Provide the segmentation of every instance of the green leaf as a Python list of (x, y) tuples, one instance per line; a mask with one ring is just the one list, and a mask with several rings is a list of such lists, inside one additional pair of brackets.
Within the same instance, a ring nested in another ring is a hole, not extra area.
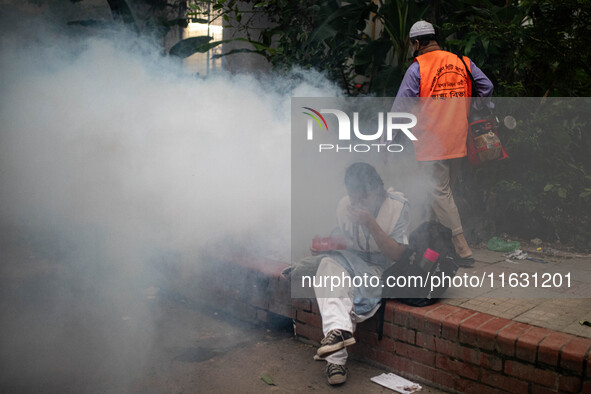
[(195, 23), (208, 24), (209, 22), (209, 20), (208, 19), (200, 18), (191, 18), (191, 23)]
[(489, 39), (485, 37), (482, 37), (481, 40), (483, 47), (486, 53), (487, 52), (488, 52), (489, 43), (490, 43)]
[(543, 191), (544, 189), (544, 192), (547, 192), (553, 189), (554, 187), (554, 185), (552, 184), (548, 184), (544, 187)]
[(222, 54), (213, 55), (211, 59), (216, 59), (235, 54), (242, 53), (249, 53), (258, 54), (262, 56), (266, 57), (266, 55), (264, 51), (259, 51), (251, 49), (245, 48), (241, 48), (239, 49), (234, 49), (228, 52), (226, 52)]
[(334, 36), (337, 32), (335, 29), (330, 26), (326, 24), (322, 24), (322, 25), (310, 34), (308, 42), (310, 43), (315, 42), (321, 42), (325, 40)]
[(261, 377), (262, 380), (268, 385), (275, 385), (274, 381), (268, 373), (264, 373)]
[(382, 96), (391, 96), (395, 95), (398, 87), (401, 81), (401, 73), (399, 67), (390, 66), (381, 71), (374, 76), (372, 83), (372, 91)]
[(211, 48), (206, 45), (213, 39), (209, 36), (199, 36), (197, 37), (191, 37), (180, 41), (171, 48), (169, 52), (170, 56), (176, 56), (181, 58), (185, 58), (194, 54), (198, 52), (206, 52)]
[(262, 44), (262, 43), (244, 38), (237, 38), (233, 40), (235, 41), (239, 41), (246, 42), (254, 46), (256, 50), (262, 51), (260, 50), (265, 51), (274, 52), (274, 50), (266, 45)]
[(467, 42), (464, 50), (464, 54), (467, 55), (469, 54), (476, 40), (476, 36), (474, 35), (472, 36), (471, 36)]

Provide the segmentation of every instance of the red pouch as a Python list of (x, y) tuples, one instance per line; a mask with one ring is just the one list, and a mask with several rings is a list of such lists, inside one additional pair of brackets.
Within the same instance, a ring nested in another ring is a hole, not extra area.
[(505, 149), (502, 145), (498, 133), (498, 128), (496, 122), (492, 119), (487, 118), (480, 119), (470, 123), (468, 132), (467, 143), (468, 160), (471, 165), (475, 167), (484, 166), (496, 161), (505, 159), (509, 157)]

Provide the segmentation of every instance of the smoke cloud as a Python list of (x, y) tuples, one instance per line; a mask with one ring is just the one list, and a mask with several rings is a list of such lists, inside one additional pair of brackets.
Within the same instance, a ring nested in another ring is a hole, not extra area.
[(153, 266), (172, 257), (190, 269), (199, 264), (198, 255), (203, 248), (234, 243), (248, 243), (253, 250), (289, 259), (290, 191), (290, 96), (328, 96), (339, 94), (332, 84), (314, 72), (295, 71), (289, 78), (218, 75), (200, 79), (184, 74), (178, 62), (162, 57), (157, 48), (135, 36), (113, 31), (91, 37), (69, 34), (30, 20), (4, 34), (0, 43), (0, 120), (0, 221), (3, 248), (1, 317), (3, 321), (1, 386), (18, 391), (64, 389), (63, 381), (75, 386), (76, 378), (92, 388), (108, 379), (114, 387), (124, 387), (149, 350), (155, 334), (151, 324), (159, 312), (145, 303), (146, 289), (162, 287), (160, 273)]

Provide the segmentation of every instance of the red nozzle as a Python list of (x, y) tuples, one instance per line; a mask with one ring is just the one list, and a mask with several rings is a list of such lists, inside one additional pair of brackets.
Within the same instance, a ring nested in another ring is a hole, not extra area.
[(424, 254), (424, 257), (428, 260), (432, 262), (434, 262), (438, 259), (439, 255), (439, 253), (431, 249), (427, 248)]

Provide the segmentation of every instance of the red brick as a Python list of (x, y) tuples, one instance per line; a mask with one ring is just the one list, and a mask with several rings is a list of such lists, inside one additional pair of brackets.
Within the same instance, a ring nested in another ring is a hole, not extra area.
[(291, 304), (291, 292), (290, 281), (282, 277), (280, 278), (273, 278), (269, 283), (269, 291), (272, 296), (272, 301), (284, 304)]
[(395, 353), (401, 356), (406, 357), (414, 361), (429, 365), (433, 364), (435, 360), (435, 353), (427, 349), (406, 344), (398, 342), (395, 346)]
[(460, 342), (473, 346), (477, 346), (477, 339), (479, 335), (479, 327), (488, 322), (494, 319), (494, 316), (487, 314), (479, 313), (471, 317), (460, 323), (459, 328), (459, 338)]
[(409, 311), (408, 317), (408, 321), (407, 326), (412, 329), (415, 329), (419, 331), (424, 331), (425, 319), (426, 321), (425, 315), (430, 311), (438, 309), (442, 305), (437, 303), (436, 303), (431, 305), (423, 307), (418, 308), (414, 308)]
[(415, 344), (415, 336), (416, 332), (403, 327), (390, 324), (386, 323), (384, 326), (384, 336), (389, 337), (395, 340), (408, 343)]
[(390, 352), (385, 352), (376, 350), (372, 359), (370, 360), (374, 363), (377, 363), (382, 366), (387, 370), (402, 371), (406, 371), (408, 359), (401, 358)]
[(392, 338), (397, 340), (398, 339), (395, 334), (395, 328), (401, 328), (398, 326), (394, 326), (392, 323), (384, 321), (383, 328), (383, 336), (386, 337)]
[(538, 347), (538, 354), (537, 359), (539, 363), (543, 363), (554, 367), (558, 365), (559, 353), (563, 346), (573, 339), (573, 336), (567, 334), (555, 332), (549, 335), (543, 339), (540, 343)]
[(293, 319), (295, 319), (296, 315), (296, 310), (292, 305), (274, 302), (273, 303), (273, 299), (269, 305), (269, 311), (279, 315)]
[(433, 334), (439, 336), (441, 335), (441, 327), (443, 318), (444, 318), (458, 311), (460, 308), (450, 305), (444, 304), (440, 304), (439, 308), (429, 311), (425, 316), (425, 322), (424, 333), (429, 334)]
[(521, 381), (515, 378), (506, 376), (501, 374), (492, 372), (487, 370), (482, 370), (481, 382), (491, 386), (496, 387), (514, 394), (523, 393), (528, 393), (528, 388), (529, 384), (527, 382)]
[(502, 371), (503, 365), (503, 361), (501, 358), (485, 353), (481, 352), (480, 350), (463, 346), (457, 346), (456, 351), (457, 358), (482, 367), (488, 369), (496, 371)]
[(442, 328), (441, 337), (452, 340), (457, 340), (459, 328), (459, 324), (477, 313), (471, 310), (459, 308), (457, 312), (451, 314), (442, 319)]
[(302, 298), (293, 298), (292, 301), (292, 306), (296, 309), (298, 310), (311, 311), (311, 303), (310, 299)]
[(526, 324), (514, 322), (513, 324), (507, 326), (499, 331), (497, 334), (495, 342), (496, 350), (505, 355), (514, 356), (515, 352), (515, 344), (518, 337), (532, 327)]
[(560, 366), (565, 369), (575, 372), (580, 375), (583, 371), (585, 357), (591, 347), (591, 340), (583, 338), (575, 338), (562, 348), (560, 355)]
[(579, 377), (567, 376), (559, 375), (558, 380), (558, 390), (571, 393), (577, 393), (581, 392), (581, 378)]
[(445, 340), (441, 338), (430, 335), (426, 335), (417, 331), (416, 338), (416, 345), (427, 349), (441, 353), (447, 354), (454, 357), (455, 353), (454, 350), (457, 345), (457, 343)]
[(374, 347), (361, 343), (357, 343), (347, 349), (349, 352), (363, 359), (368, 360), (375, 361), (377, 358), (377, 354), (378, 350)]
[(385, 307), (384, 321), (387, 322), (392, 323), (394, 322), (395, 302), (393, 301), (387, 300), (389, 301), (384, 301), (386, 302)]
[(522, 335), (518, 337), (516, 345), (516, 357), (522, 360), (527, 361), (531, 363), (535, 363), (536, 359), (538, 346), (541, 341), (547, 336), (554, 332), (544, 328), (537, 327), (533, 327)]
[(485, 368), (488, 369), (496, 371), (501, 371), (503, 368), (503, 359), (500, 358), (495, 356), (483, 353), (482, 352), (481, 357), (480, 365)]
[(456, 375), (422, 364), (411, 362), (410, 364), (412, 368), (412, 374), (415, 377), (419, 377), (435, 384), (446, 387), (453, 388), (456, 384), (459, 379)]
[(506, 394), (506, 391), (497, 389), (475, 382), (465, 379), (456, 379), (454, 389), (461, 393), (470, 394)]
[(320, 315), (315, 314), (301, 310), (297, 310), (299, 311), (296, 311), (296, 321), (301, 322), (314, 327), (322, 328), (322, 320)]
[(407, 342), (413, 344), (415, 343), (416, 331), (407, 329), (403, 327), (398, 327), (394, 326), (394, 334), (396, 335), (396, 339), (398, 339), (403, 342)]
[(556, 388), (550, 388), (534, 384), (532, 384), (531, 389), (531, 394), (556, 394), (557, 392)]
[(480, 365), (481, 357), (482, 353), (479, 349), (458, 345), (456, 348), (456, 352), (457, 358), (468, 362), (474, 364)]
[(435, 348), (436, 352), (447, 355), (453, 357), (457, 356), (456, 355), (458, 346), (460, 346), (458, 343), (444, 339), (440, 338), (435, 338)]
[(408, 324), (409, 313), (414, 307), (398, 302), (394, 302), (394, 323), (398, 325), (406, 327)]
[(446, 356), (441, 355), (437, 355), (435, 364), (437, 368), (448, 372), (474, 380), (478, 380), (479, 376), (479, 367), (472, 365), (466, 363), (458, 360), (452, 360)]
[(320, 312), (317, 301), (316, 299), (311, 299), (310, 302), (310, 310), (312, 313), (320, 315)]
[(378, 352), (377, 362), (388, 367), (396, 373), (402, 375), (406, 374), (407, 375), (412, 373), (412, 361), (407, 358), (398, 356), (394, 354), (383, 352)]
[(507, 319), (501, 318), (495, 318), (482, 325), (478, 329), (477, 342), (477, 346), (482, 349), (492, 351), (495, 347), (495, 339), (499, 331), (512, 323), (512, 321)]
[(456, 374), (452, 374), (437, 368), (430, 367), (422, 364), (414, 363), (413, 366), (413, 374), (415, 378), (418, 377), (428, 380), (436, 385), (454, 390), (461, 393), (484, 394), (502, 394), (507, 392), (505, 391), (499, 390), (459, 376)]
[(440, 336), (441, 334), (441, 320), (438, 320), (432, 319), (428, 316), (425, 316), (425, 320), (423, 322), (423, 327), (421, 331), (426, 334), (430, 334)]
[(377, 333), (372, 333), (367, 331), (359, 330), (356, 333), (357, 340), (362, 343), (367, 344), (374, 347), (378, 347), (379, 345), (378, 337)]
[(397, 343), (391, 339), (389, 338), (383, 337), (382, 339), (378, 341), (378, 347), (377, 345), (378, 350), (393, 353), (395, 349), (395, 347)]
[(315, 327), (299, 323), (296, 323), (295, 331), (297, 336), (301, 336), (316, 342), (320, 342), (324, 337), (322, 329)]
[(504, 367), (504, 372), (508, 375), (520, 378), (529, 382), (534, 382), (547, 387), (555, 387), (557, 380), (557, 373), (549, 370), (544, 370), (518, 361), (506, 360)]
[(435, 341), (436, 337), (433, 335), (425, 334), (417, 331), (416, 336), (416, 345), (420, 347), (432, 350), (436, 350)]

